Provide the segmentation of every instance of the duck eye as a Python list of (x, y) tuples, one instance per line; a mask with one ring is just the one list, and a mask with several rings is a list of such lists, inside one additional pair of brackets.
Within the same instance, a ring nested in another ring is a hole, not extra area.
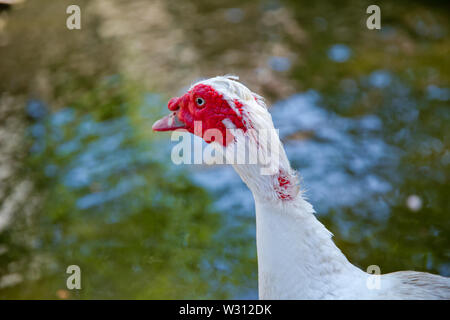
[(203, 106), (205, 104), (205, 100), (202, 98), (198, 97), (197, 99), (196, 97), (196, 104), (199, 106)]

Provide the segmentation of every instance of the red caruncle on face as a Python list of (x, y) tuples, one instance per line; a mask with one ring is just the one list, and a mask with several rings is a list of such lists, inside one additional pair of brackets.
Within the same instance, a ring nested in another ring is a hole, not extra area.
[[(238, 114), (231, 108), (227, 100), (224, 99), (223, 95), (216, 91), (213, 87), (203, 84), (198, 84), (181, 97), (172, 98), (168, 104), (168, 109), (176, 113), (177, 119), (185, 125), (182, 128), (187, 130), (192, 133), (202, 137), (205, 141), (209, 143), (223, 137), (222, 141), (216, 141), (226, 146), (234, 138), (222, 121), (227, 119), (228, 123), (232, 123), (236, 128), (246, 130), (243, 119), (241, 114)], [(237, 101), (235, 103), (238, 113), (242, 113), (242, 104)]]

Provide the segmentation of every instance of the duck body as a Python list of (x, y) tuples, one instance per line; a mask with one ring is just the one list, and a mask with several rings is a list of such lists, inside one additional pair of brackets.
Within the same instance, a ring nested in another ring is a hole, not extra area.
[(312, 206), (301, 197), (288, 204), (282, 204), (262, 202), (256, 199), (256, 218), (257, 238), (259, 299), (408, 299), (450, 299), (450, 279), (445, 277), (421, 272), (405, 271), (379, 275), (369, 274), (349, 262), (332, 240), (332, 234), (316, 219)]

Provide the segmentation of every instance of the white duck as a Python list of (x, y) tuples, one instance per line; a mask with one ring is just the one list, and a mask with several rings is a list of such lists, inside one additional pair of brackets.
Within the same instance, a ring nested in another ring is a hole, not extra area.
[[(420, 272), (408, 271), (395, 272), (379, 276), (370, 275), (349, 262), (332, 240), (332, 234), (316, 219), (313, 207), (303, 198), (299, 188), (296, 172), (292, 169), (273, 125), (272, 119), (261, 97), (254, 93), (237, 81), (238, 77), (224, 76), (201, 81), (193, 85), (184, 96), (170, 99), (168, 106), (172, 113), (156, 122), (153, 126), (154, 131), (167, 131), (183, 129), (200, 136), (223, 154), (227, 162), (232, 163), (237, 172), (253, 193), (256, 211), (259, 298), (264, 299), (450, 299), (450, 278)], [(245, 159), (255, 154), (259, 155), (257, 162)], [(238, 157), (247, 161), (237, 162), (234, 156), (236, 152)]]

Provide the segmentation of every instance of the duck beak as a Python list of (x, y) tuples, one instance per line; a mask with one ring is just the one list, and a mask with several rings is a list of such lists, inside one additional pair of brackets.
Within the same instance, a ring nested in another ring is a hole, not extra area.
[(178, 112), (176, 111), (160, 119), (153, 124), (152, 129), (155, 131), (173, 131), (177, 129), (187, 128), (186, 127), (185, 123), (179, 120), (178, 116)]

